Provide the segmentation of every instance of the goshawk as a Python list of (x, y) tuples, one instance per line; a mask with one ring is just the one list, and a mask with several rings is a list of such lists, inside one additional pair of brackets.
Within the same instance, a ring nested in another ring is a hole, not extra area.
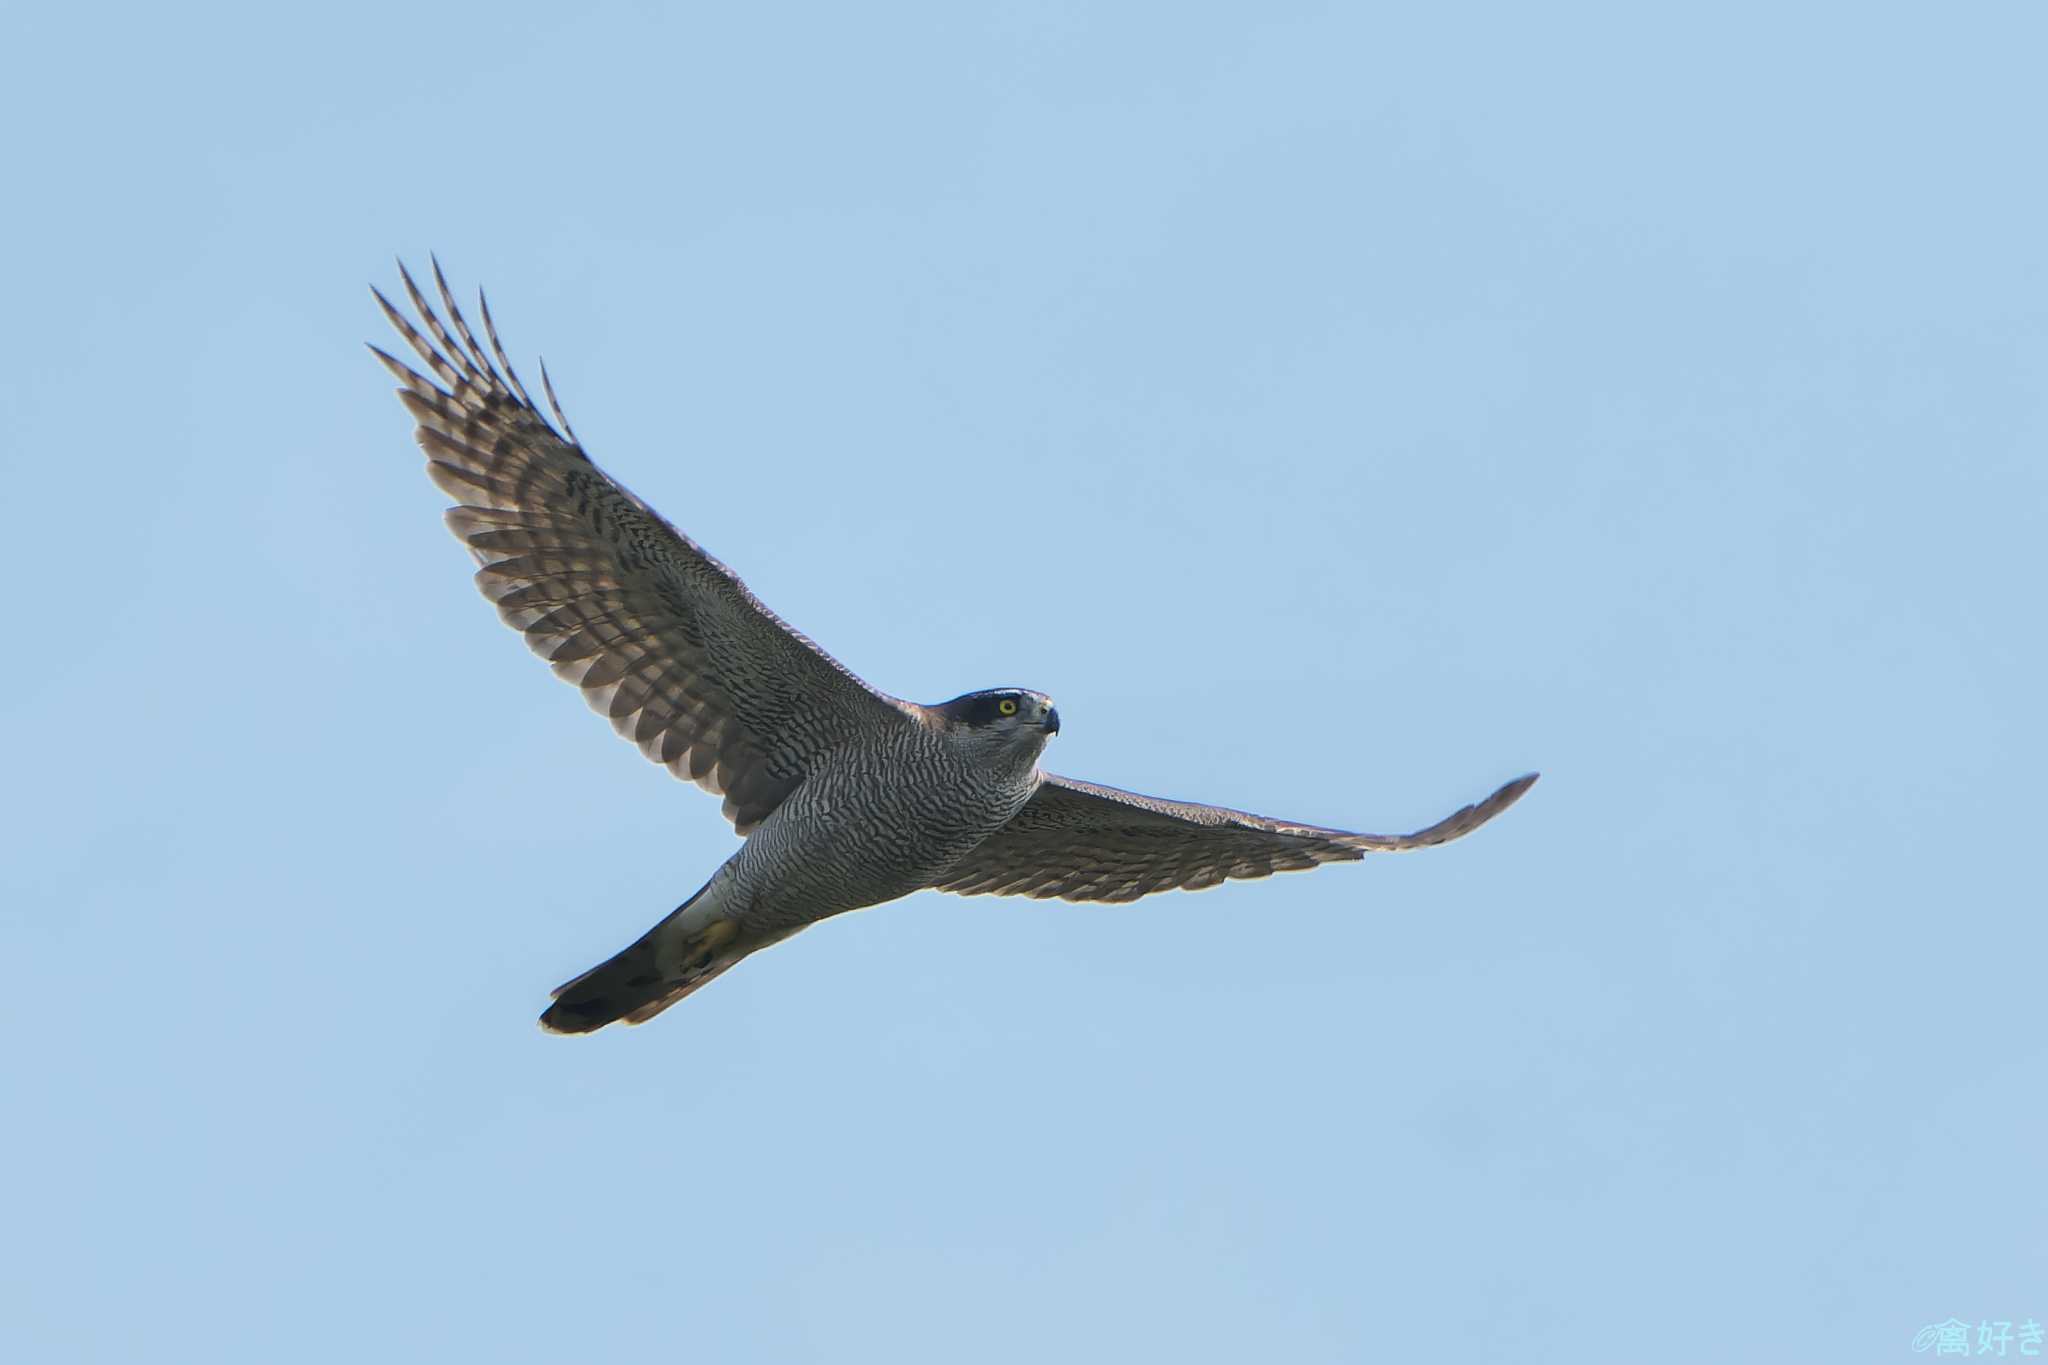
[(616, 1020), (643, 1023), (748, 955), (824, 918), (926, 890), (1112, 902), (1443, 843), (1470, 832), (1515, 802), (1537, 778), (1530, 773), (1426, 829), (1400, 836), (1361, 834), (1138, 794), (1043, 772), (1037, 761), (1061, 719), (1047, 695), (1002, 687), (927, 706), (887, 696), (853, 675), (762, 604), (734, 574), (590, 461), (541, 371), (553, 425), (540, 412), (508, 362), (481, 294), (478, 301), (488, 355), (459, 311), (435, 262), (444, 323), (400, 264), (419, 327), (377, 292), (376, 298), (433, 378), (372, 347), (400, 383), (433, 479), (455, 502), (445, 520), (481, 565), (475, 580), (506, 622), (649, 758), (718, 795), (743, 844), (697, 892), (625, 951), (560, 987), (540, 1023), (553, 1032), (588, 1033)]

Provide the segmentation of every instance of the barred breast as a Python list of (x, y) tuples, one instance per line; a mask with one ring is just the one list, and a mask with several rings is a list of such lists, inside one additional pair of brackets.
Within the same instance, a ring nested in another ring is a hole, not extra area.
[(893, 733), (859, 736), (818, 769), (759, 826), (721, 874), (732, 880), (721, 899), (748, 930), (779, 934), (836, 914), (888, 901), (925, 887), (1002, 826), (1028, 801), (1040, 779), (1032, 762), (1010, 771), (973, 764), (942, 738), (917, 726)]

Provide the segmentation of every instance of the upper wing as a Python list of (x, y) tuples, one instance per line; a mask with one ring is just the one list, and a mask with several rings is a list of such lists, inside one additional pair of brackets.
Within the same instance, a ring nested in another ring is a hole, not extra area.
[(1022, 895), (1078, 901), (1128, 902), (1161, 890), (1208, 888), (1230, 878), (1254, 878), (1362, 857), (1368, 852), (1404, 850), (1440, 844), (1469, 833), (1514, 803), (1538, 778), (1533, 772), (1505, 785), (1489, 797), (1413, 834), (1388, 836), (1355, 833), (1278, 820), (1219, 807), (1165, 800), (1048, 774), (1034, 796), (1009, 823), (967, 855), (935, 887), (960, 894)]
[(858, 728), (911, 722), (900, 704), (866, 685), (761, 604), (736, 576), (588, 460), (546, 384), (560, 434), (540, 415), (508, 362), (481, 297), (482, 322), (503, 379), (463, 320), (436, 262), (434, 276), (459, 345), (400, 264), (405, 287), (431, 341), (378, 292), (385, 314), (440, 381), (439, 386), (376, 347), (371, 348), (401, 382), (400, 398), (417, 419), (430, 475), (458, 503), (445, 516), (482, 566), (475, 580), (506, 622), (648, 757), (725, 798), (724, 811), (743, 835), (764, 819), (803, 778), (812, 763)]

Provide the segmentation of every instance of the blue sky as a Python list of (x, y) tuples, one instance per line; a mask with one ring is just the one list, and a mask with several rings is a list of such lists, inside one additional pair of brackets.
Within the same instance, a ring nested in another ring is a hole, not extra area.
[[(2048, 300), (2038, 6), (1118, 6), (147, 8), (17, 15), (1, 392), (13, 605), (0, 828), (0, 953), (10, 968), (0, 1356), (28, 1361), (703, 1360), (1905, 1360), (1923, 1324), (2048, 1318), (2048, 958), (2039, 858)], [(388, 382), (360, 346), (390, 340), (363, 287), (435, 249), (462, 290), (484, 283), (516, 360), (542, 355), (597, 460), (734, 566), (771, 605), (880, 687), (924, 700), (1005, 682), (1052, 692), (1066, 721), (1048, 766), (1106, 782), (1361, 829), (1413, 829), (1533, 767), (1545, 780), (1497, 824), (1448, 849), (1111, 909), (929, 895), (828, 923), (747, 963), (649, 1028), (558, 1040), (532, 1027), (548, 988), (626, 944), (734, 847), (715, 805), (614, 740), (477, 599)]]

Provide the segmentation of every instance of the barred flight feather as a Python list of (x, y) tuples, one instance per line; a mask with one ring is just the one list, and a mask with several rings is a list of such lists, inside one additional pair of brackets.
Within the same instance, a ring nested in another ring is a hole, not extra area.
[(905, 705), (870, 688), (762, 605), (731, 572), (592, 464), (575, 437), (543, 364), (541, 381), (554, 424), (539, 412), (506, 357), (487, 303), (479, 296), (482, 343), (461, 313), (437, 261), (432, 265), (439, 310), (400, 264), (411, 317), (373, 289), (382, 311), (426, 368), (426, 375), (373, 345), (372, 350), (400, 384), (399, 397), (414, 417), (433, 481), (456, 502), (445, 522), (478, 560), (477, 586), (502, 617), (628, 741), (679, 777), (726, 796), (725, 812), (742, 835), (760, 824), (819, 759), (861, 728), (910, 724)]

